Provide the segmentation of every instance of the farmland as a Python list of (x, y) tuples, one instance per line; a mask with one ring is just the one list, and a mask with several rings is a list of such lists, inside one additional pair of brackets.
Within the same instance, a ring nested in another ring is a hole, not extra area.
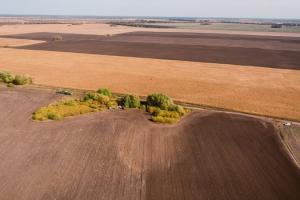
[[(264, 200), (299, 199), (300, 191), (299, 151), (299, 127), (293, 124), (300, 121), (300, 37), (298, 33), (239, 31), (218, 30), (214, 31), (190, 29), (124, 27), (105, 24), (16, 24), (0, 26), (0, 71), (6, 76), (0, 85), (0, 199), (99, 199), (182, 200), (209, 199)], [(133, 103), (134, 98), (143, 99), (154, 92), (153, 98), (163, 97), (160, 92), (169, 96), (181, 105), (192, 105), (193, 110), (182, 114), (169, 112), (169, 106), (157, 116), (153, 114), (145, 106), (142, 110), (139, 100)], [(18, 85), (7, 72), (20, 77), (27, 77), (34, 85)], [(176, 114), (171, 125), (156, 123), (152, 120), (163, 121), (160, 117), (169, 117)], [(126, 108), (122, 107), (118, 98), (127, 94)], [(293, 127), (282, 127), (282, 122), (292, 120)], [(104, 88), (109, 88), (114, 93), (104, 94)]]
[(139, 111), (130, 110), (126, 111), (107, 111), (95, 114), (89, 114), (78, 117), (56, 122), (37, 123), (31, 120), (31, 113), (39, 107), (59, 98), (54, 92), (47, 90), (24, 88), (12, 88), (8, 89), (0, 86), (0, 107), (1, 111), (0, 120), (0, 156), (2, 161), (0, 165), (0, 173), (1, 199), (129, 199), (228, 199), (298, 199), (300, 179), (299, 171), (289, 159), (272, 124), (262, 120), (244, 116), (206, 111), (198, 111), (191, 114), (178, 124), (170, 126), (164, 126), (152, 123), (148, 120), (149, 116)]
[(35, 50), (11, 49), (6, 48), (1, 50), (0, 57), (0, 69), (22, 74), (27, 74), (34, 78), (34, 83), (59, 87), (65, 87), (96, 90), (100, 87), (107, 87), (118, 93), (133, 93), (146, 96), (148, 94), (159, 91), (167, 94), (176, 100), (213, 106), (245, 112), (290, 119), (299, 120), (300, 107), (298, 106), (300, 101), (300, 70), (279, 69), (245, 66), (178, 61), (155, 59), (97, 55)]

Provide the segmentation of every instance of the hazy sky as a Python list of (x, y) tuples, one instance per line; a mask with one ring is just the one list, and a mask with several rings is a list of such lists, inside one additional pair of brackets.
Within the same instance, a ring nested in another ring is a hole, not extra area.
[(62, 15), (83, 15), (116, 16), (176, 16), (199, 17), (230, 17), (273, 18), (300, 18), (300, 0), (0, 0), (0, 14), (39, 14)]

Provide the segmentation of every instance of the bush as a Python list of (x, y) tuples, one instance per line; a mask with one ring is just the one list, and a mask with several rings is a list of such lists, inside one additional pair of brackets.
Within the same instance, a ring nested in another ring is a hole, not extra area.
[(170, 106), (169, 106), (168, 110), (171, 111), (177, 112), (180, 116), (186, 115), (185, 114), (186, 112), (182, 106), (178, 105), (172, 105)]
[(140, 98), (138, 96), (134, 95), (127, 95), (122, 98), (122, 103), (125, 108), (139, 108), (140, 106)]
[(153, 114), (160, 112), (160, 108), (153, 106), (147, 106), (147, 113), (148, 111), (151, 115), (155, 115)]
[(159, 111), (154, 113), (153, 116), (158, 116), (170, 118), (175, 118), (179, 119), (180, 118), (180, 114), (175, 111), (169, 111), (161, 110)]
[(54, 113), (48, 113), (47, 118), (51, 120), (61, 120), (62, 118), (63, 117), (58, 114)]
[(117, 108), (118, 107), (118, 103), (114, 100), (110, 100), (107, 104), (107, 107), (110, 108)]
[(101, 88), (103, 89), (99, 89), (98, 88), (97, 93), (110, 97), (112, 97), (112, 95), (111, 91), (105, 88)]
[(176, 118), (171, 118), (159, 116), (152, 116), (152, 121), (166, 124), (173, 124), (178, 122), (179, 121), (179, 117), (178, 119)]
[(84, 96), (84, 101), (92, 100), (97, 101), (102, 104), (106, 104), (105, 105), (110, 101), (110, 98), (107, 96), (99, 93), (94, 92), (86, 94), (85, 98)]
[(69, 100), (67, 101), (60, 101), (56, 103), (48, 105), (47, 107), (43, 107), (33, 113), (33, 119), (42, 121), (45, 120), (60, 120), (64, 118), (65, 117), (77, 115), (95, 111), (94, 110), (94, 109), (84, 103), (77, 100)]
[(163, 110), (167, 110), (169, 106), (173, 105), (173, 103), (172, 99), (165, 95), (160, 93), (156, 93), (149, 95), (147, 98), (147, 105), (151, 106), (155, 106), (158, 107)]
[(19, 75), (14, 76), (13, 74), (6, 72), (0, 72), (0, 82), (3, 82), (8, 84), (21, 85), (30, 84), (32, 83), (32, 79), (31, 78), (27, 76)]
[(7, 72), (0, 72), (0, 81), (8, 84), (10, 83), (14, 83), (13, 82), (15, 78), (13, 75)]
[(17, 85), (21, 85), (30, 84), (32, 83), (32, 79), (31, 78), (26, 76), (16, 75), (13, 81), (13, 84)]

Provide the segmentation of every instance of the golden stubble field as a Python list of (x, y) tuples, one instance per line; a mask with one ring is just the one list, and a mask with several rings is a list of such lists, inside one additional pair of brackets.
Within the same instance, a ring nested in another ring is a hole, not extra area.
[(23, 39), (6, 38), (1, 38), (0, 36), (0, 47), (13, 47), (29, 45), (36, 44), (44, 42), (44, 41), (33, 40)]
[(266, 115), (271, 116), (296, 120), (300, 121), (300, 71), (294, 70), (264, 68), (260, 67), (230, 65), (154, 59), (95, 55), (73, 53), (27, 50), (0, 48), (0, 69), (17, 73), (32, 75), (35, 83), (40, 84), (59, 87), (65, 87), (85, 89), (96, 89), (100, 87), (107, 87), (118, 93), (134, 93), (140, 95), (146, 95), (153, 92), (164, 92), (177, 100), (229, 109), (256, 114)]

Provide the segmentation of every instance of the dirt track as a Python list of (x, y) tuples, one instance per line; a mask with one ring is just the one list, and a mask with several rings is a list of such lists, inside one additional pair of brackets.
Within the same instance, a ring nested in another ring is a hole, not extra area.
[(37, 33), (6, 36), (9, 37), (27, 39), (45, 40), (49, 42), (20, 47), (21, 48), (35, 50), (41, 50), (83, 53), (107, 55), (126, 56), (133, 57), (150, 58), (202, 62), (254, 66), (289, 69), (300, 69), (300, 38), (290, 37), (232, 35), (224, 34), (211, 34), (189, 33), (137, 32), (110, 36), (109, 37), (93, 35), (59, 34), (63, 36), (63, 41), (55, 42), (50, 41), (56, 33)]
[(148, 200), (165, 199), (175, 200), (190, 199), (237, 199), (286, 200), (299, 199), (300, 195), (300, 178), (299, 173), (284, 152), (272, 125), (268, 123), (257, 119), (235, 115), (206, 112), (196, 112), (185, 118), (180, 124), (172, 126), (164, 126), (155, 124), (147, 120), (147, 115), (143, 114), (138, 111), (121, 111), (90, 114), (57, 122), (36, 123), (31, 121), (30, 117), (32, 112), (39, 106), (47, 104), (58, 96), (50, 92), (16, 88), (10, 89), (0, 87), (0, 199), (131, 199), (144, 199)]

